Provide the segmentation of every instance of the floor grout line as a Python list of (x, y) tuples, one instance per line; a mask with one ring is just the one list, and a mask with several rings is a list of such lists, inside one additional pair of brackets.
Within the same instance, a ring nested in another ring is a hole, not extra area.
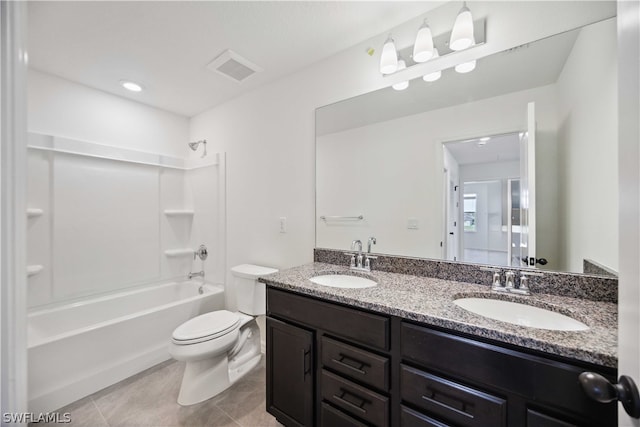
[(244, 425), (242, 424), (223, 409), (218, 406), (218, 404), (214, 404), (214, 406), (224, 414), (229, 417), (232, 421), (240, 427), (244, 427)]
[(100, 416), (108, 427), (110, 427), (110, 425), (109, 423), (104, 416), (98, 405), (95, 401), (93, 397), (90, 397), (91, 401), (98, 412)]

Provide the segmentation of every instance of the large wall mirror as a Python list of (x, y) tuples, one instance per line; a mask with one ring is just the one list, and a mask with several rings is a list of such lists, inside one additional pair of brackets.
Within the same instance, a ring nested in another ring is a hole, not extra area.
[(567, 272), (604, 274), (615, 273), (618, 267), (617, 66), (616, 21), (613, 17), (479, 59), (473, 72), (461, 74), (447, 68), (437, 81), (412, 80), (406, 90), (383, 89), (317, 109), (316, 116), (316, 247), (347, 250), (354, 239), (377, 238), (376, 253), (489, 264), (519, 266), (535, 264), (536, 268)]

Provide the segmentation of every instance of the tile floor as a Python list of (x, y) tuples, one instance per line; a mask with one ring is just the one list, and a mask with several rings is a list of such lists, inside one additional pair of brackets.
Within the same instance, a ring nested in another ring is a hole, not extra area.
[[(146, 426), (163, 427), (186, 426), (228, 427), (262, 427), (281, 426), (274, 418), (265, 411), (265, 367), (263, 358), (262, 363), (226, 391), (213, 398), (201, 403), (187, 407), (179, 406), (176, 401), (184, 368), (184, 363), (173, 361), (165, 362), (58, 410), (59, 413), (70, 412), (72, 421), (70, 424), (59, 424), (69, 426), (107, 427)], [(44, 425), (40, 423), (32, 426)]]

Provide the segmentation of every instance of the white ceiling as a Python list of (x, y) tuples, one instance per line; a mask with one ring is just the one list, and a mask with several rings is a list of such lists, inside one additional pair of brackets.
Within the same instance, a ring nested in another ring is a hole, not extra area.
[[(192, 116), (237, 96), (308, 66), (426, 12), (443, 2), (421, 2), (377, 1), (372, 2), (326, 1), (295, 2), (285, 1), (181, 1), (175, 2), (155, 1), (125, 2), (117, 1), (83, 2), (29, 1), (29, 64), (35, 69), (108, 92), (186, 116)], [(231, 49), (265, 70), (239, 85), (206, 69), (206, 65), (227, 49)], [(147, 90), (138, 94), (127, 92), (119, 84), (120, 79), (130, 79), (143, 85)]]
[(520, 139), (518, 133), (507, 134), (491, 136), (489, 140), (483, 145), (479, 145), (479, 138), (490, 135), (478, 135), (478, 139), (469, 140), (446, 143), (445, 146), (460, 165), (464, 165), (486, 163), (512, 161), (518, 161), (520, 158)]

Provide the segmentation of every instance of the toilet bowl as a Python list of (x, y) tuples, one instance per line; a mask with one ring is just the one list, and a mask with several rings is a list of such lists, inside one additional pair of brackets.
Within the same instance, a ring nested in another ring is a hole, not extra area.
[(278, 271), (271, 268), (245, 264), (231, 269), (237, 291), (238, 308), (242, 311), (235, 312), (220, 310), (194, 317), (176, 328), (173, 333), (169, 347), (169, 352), (174, 359), (186, 362), (185, 370), (177, 402), (184, 406), (195, 404), (213, 397), (226, 389), (257, 365), (261, 358), (260, 332), (254, 316), (264, 314), (266, 302), (264, 284), (258, 282), (256, 278)]

